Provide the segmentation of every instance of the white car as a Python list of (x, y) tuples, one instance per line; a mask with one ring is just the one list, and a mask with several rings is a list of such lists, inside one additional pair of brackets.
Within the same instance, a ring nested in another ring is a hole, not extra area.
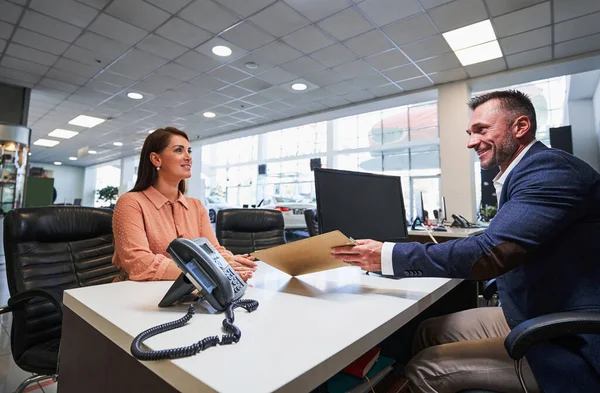
[(219, 210), (223, 210), (232, 208), (236, 208), (236, 206), (229, 204), (224, 198), (217, 196), (214, 195), (205, 197), (205, 206), (208, 211), (209, 216), (211, 224), (216, 222), (217, 213)]
[(304, 209), (312, 209), (316, 208), (316, 204), (309, 201), (309, 199), (300, 196), (294, 197), (286, 197), (278, 195), (275, 195), (270, 197), (265, 198), (257, 207), (258, 208), (273, 209), (281, 211), (284, 219), (285, 229), (304, 229), (307, 227), (304, 215)]

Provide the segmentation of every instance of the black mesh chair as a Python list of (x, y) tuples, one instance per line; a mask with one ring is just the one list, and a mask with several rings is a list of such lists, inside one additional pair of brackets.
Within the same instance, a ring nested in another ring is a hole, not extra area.
[(112, 223), (112, 210), (70, 206), (27, 208), (8, 211), (4, 221), (4, 241), (7, 279), (10, 295), (8, 306), (0, 309), (0, 313), (12, 312), (11, 347), (15, 363), (24, 370), (36, 374), (23, 382), (17, 389), (17, 393), (22, 393), (29, 384), (51, 378), (56, 379), (62, 318), (62, 293), (66, 289), (109, 283), (119, 274), (118, 269), (112, 264), (113, 246)]
[(284, 221), (282, 213), (280, 211), (268, 209), (228, 209), (217, 212), (216, 231), (216, 235), (220, 244), (235, 254), (244, 254), (286, 243), (284, 232)]
[(307, 226), (307, 230), (309, 234), (310, 237), (319, 235), (319, 229), (316, 209), (305, 209), (304, 211), (305, 221)]

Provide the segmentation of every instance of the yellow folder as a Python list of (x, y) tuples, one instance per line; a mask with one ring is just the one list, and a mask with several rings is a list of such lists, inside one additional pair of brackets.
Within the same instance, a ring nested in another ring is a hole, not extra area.
[(296, 276), (341, 267), (345, 267), (349, 265), (339, 260), (334, 259), (331, 254), (331, 248), (334, 247), (348, 245), (355, 245), (354, 241), (346, 236), (341, 231), (334, 231), (267, 249), (257, 251), (250, 254), (258, 259), (292, 276)]

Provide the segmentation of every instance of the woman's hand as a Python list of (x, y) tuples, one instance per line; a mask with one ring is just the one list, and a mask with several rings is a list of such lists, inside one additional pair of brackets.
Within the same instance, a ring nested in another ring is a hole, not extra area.
[(254, 257), (244, 254), (246, 255), (233, 255), (225, 257), (227, 261), (243, 280), (246, 281), (253, 276), (254, 271), (256, 271), (257, 265)]

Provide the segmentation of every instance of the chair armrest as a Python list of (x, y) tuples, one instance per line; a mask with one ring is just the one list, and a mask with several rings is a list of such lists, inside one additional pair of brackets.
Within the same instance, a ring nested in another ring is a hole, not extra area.
[(60, 288), (55, 289), (47, 288), (36, 288), (19, 293), (8, 300), (8, 308), (11, 309), (3, 312), (15, 310), (13, 309), (24, 307), (31, 299), (39, 297), (39, 298), (43, 298), (51, 302), (57, 310), (62, 318), (62, 294), (63, 290)]
[(509, 334), (505, 340), (504, 344), (507, 351), (511, 358), (515, 360), (521, 359), (531, 347), (538, 344), (558, 337), (579, 334), (600, 334), (600, 312), (563, 312), (540, 316), (524, 322), (515, 327)]
[(485, 285), (483, 290), (482, 295), (486, 300), (490, 300), (497, 291), (497, 286), (496, 279), (492, 279), (488, 281), (487, 281)]

